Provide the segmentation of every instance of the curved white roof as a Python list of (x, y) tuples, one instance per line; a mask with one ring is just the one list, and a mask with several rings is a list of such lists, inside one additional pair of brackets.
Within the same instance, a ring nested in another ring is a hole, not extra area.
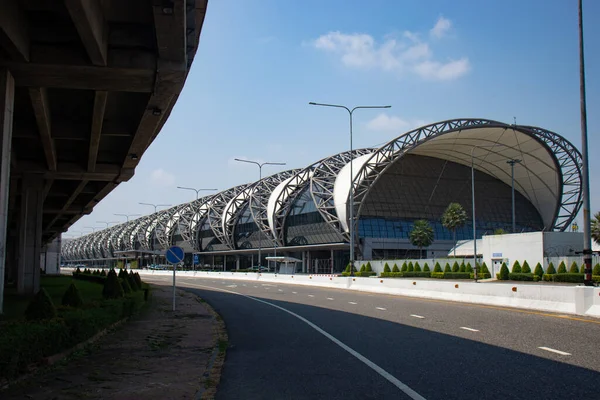
[(348, 215), (347, 217), (348, 207), (347, 203), (350, 195), (351, 186), (350, 181), (350, 167), (352, 164), (352, 169), (353, 175), (352, 180), (354, 180), (360, 171), (361, 167), (370, 159), (372, 154), (366, 154), (353, 159), (350, 164), (349, 162), (339, 171), (335, 181), (334, 194), (333, 193), (335, 207), (340, 223), (345, 232), (349, 232)]

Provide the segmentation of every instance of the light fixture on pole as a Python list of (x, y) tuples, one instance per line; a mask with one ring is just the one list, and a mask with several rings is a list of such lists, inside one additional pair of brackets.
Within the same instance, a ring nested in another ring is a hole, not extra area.
[(96, 221), (96, 223), (102, 223), (106, 225), (106, 230), (109, 226), (109, 224), (114, 224), (119, 222), (113, 221), (108, 221), (110, 222), (104, 221)]
[[(350, 266), (351, 264), (350, 273), (353, 277), (354, 261), (355, 222), (354, 220), (354, 192), (353, 183), (354, 179), (353, 172), (353, 164), (351, 160), (350, 165), (350, 191), (349, 196), (350, 200), (349, 211), (349, 224), (350, 246)], [(391, 105), (379, 106), (357, 106), (351, 109), (343, 105), (309, 102), (309, 105), (340, 108), (345, 109), (349, 114), (350, 126), (350, 153), (352, 158), (353, 146), (353, 114), (356, 109), (384, 109), (391, 108)]]
[(172, 205), (168, 204), (157, 204), (149, 203), (139, 202), (140, 205), (145, 205), (154, 207), (154, 213), (156, 213), (158, 207), (169, 207)]
[(126, 217), (127, 222), (129, 222), (129, 218), (132, 217), (137, 217), (142, 215), (140, 214), (117, 214), (119, 213), (113, 215), (117, 216), (121, 216)]
[(515, 207), (515, 199), (514, 176), (514, 168), (515, 164), (519, 164), (523, 161), (519, 159), (512, 159), (505, 162), (510, 165), (511, 165), (511, 184), (512, 206), (512, 233), (516, 233), (516, 221), (515, 212), (516, 214)]
[(92, 229), (92, 233), (95, 233), (96, 229), (100, 229), (97, 227), (84, 227), (84, 229)]
[(189, 187), (185, 187), (177, 186), (178, 189), (195, 191), (196, 193), (196, 200), (198, 200), (200, 191), (216, 191), (219, 189), (208, 189), (202, 188), (198, 189)]
[[(262, 179), (262, 167), (265, 165), (286, 165), (286, 163), (276, 162), (262, 162), (262, 163), (255, 161), (235, 158), (235, 161), (254, 164), (259, 167), (259, 183)], [(259, 226), (258, 243), (258, 268), (257, 272), (260, 273), (261, 259), (261, 240), (262, 232)], [(262, 204), (262, 192), (259, 192), (258, 194), (260, 198), (260, 204)], [(257, 226), (258, 228), (258, 223)]]

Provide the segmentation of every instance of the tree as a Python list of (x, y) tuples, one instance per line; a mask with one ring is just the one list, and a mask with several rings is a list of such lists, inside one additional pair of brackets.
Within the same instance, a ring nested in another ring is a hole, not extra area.
[(414, 266), (412, 262), (409, 262), (408, 266), (408, 270), (406, 271), (410, 272), (413, 272), (414, 270)]
[(599, 275), (600, 277), (600, 263), (598, 263), (594, 266), (593, 271), (593, 275)]
[(455, 261), (452, 267), (452, 272), (459, 272), (460, 268), (460, 267), (457, 261)]
[(452, 271), (450, 267), (449, 263), (446, 263), (445, 267), (443, 272), (452, 272)]
[(366, 265), (365, 271), (368, 272), (373, 272), (372, 267), (370, 263), (370, 261), (368, 261)]
[(538, 276), (541, 280), (544, 273), (543, 269), (540, 263), (538, 262), (536, 266), (534, 271), (534, 275)]
[(453, 242), (455, 243), (454, 250), (454, 257), (456, 257), (456, 230), (461, 227), (465, 225), (467, 217), (466, 212), (462, 206), (458, 203), (452, 202), (454, 203), (450, 203), (444, 212), (441, 219), (442, 225), (453, 233)]
[(423, 219), (415, 221), (411, 230), (409, 234), (409, 237), (411, 244), (419, 248), (420, 256), (423, 247), (427, 248), (433, 243), (434, 239), (434, 233), (433, 229), (428, 221)]
[(401, 268), (401, 272), (407, 272), (408, 270), (408, 266), (406, 262), (404, 262)]
[(426, 272), (430, 272), (430, 269), (427, 263), (425, 263), (423, 267), (423, 271)]
[(513, 265), (512, 269), (512, 273), (521, 273), (522, 271), (521, 266), (518, 260), (516, 260)]
[(391, 270), (388, 263), (386, 262), (384, 266), (384, 271), (382, 272), (386, 273), (390, 273), (391, 271)]
[(556, 274), (556, 270), (552, 262), (551, 262), (548, 267), (545, 273), (549, 275)]
[(434, 271), (432, 272), (443, 272), (441, 267), (439, 263), (440, 262), (436, 262), (436, 263), (434, 267)]
[(559, 274), (567, 273), (566, 266), (563, 260), (559, 265), (557, 274), (558, 273)]
[(597, 212), (592, 219), (591, 224), (591, 235), (593, 239), (596, 243), (600, 245), (600, 212)]
[(416, 262), (414, 266), (414, 271), (417, 272), (421, 272), (421, 268), (418, 262)]
[(579, 267), (576, 261), (573, 261), (573, 262), (570, 268), (569, 273), (575, 273), (575, 274), (579, 273)]
[(396, 273), (400, 272), (399, 268), (398, 268), (397, 264), (394, 264), (392, 271), (392, 272)]
[(509, 278), (509, 271), (507, 266), (506, 263), (502, 263), (502, 265), (499, 274), (499, 279), (502, 280), (508, 280)]
[(531, 273), (531, 269), (527, 261), (525, 260), (523, 264), (521, 269), (522, 269), (521, 273)]
[(460, 265), (459, 270), (459, 272), (466, 272), (466, 266), (463, 261)]

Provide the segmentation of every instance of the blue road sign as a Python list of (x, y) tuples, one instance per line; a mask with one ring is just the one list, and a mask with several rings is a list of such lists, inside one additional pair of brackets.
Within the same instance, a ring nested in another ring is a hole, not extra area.
[(173, 246), (166, 250), (165, 255), (167, 261), (172, 264), (177, 264), (183, 261), (185, 255), (184, 251), (181, 247), (177, 246)]
[(193, 264), (195, 265), (199, 264), (199, 256), (198, 254), (194, 254), (193, 259)]

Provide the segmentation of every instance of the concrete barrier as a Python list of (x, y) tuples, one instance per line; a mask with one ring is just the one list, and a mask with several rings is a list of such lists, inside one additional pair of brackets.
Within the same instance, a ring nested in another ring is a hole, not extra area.
[[(493, 283), (477, 283), (469, 281), (399, 279), (387, 278), (340, 277), (317, 275), (291, 275), (264, 273), (263, 274), (251, 273), (192, 271), (177, 271), (177, 277), (205, 279), (224, 279), (300, 285), (396, 295), (499, 306), (504, 306), (544, 311), (600, 317), (600, 288), (577, 286), (563, 286), (544, 284)], [(158, 270), (135, 270), (143, 276), (172, 276), (172, 271)], [(70, 273), (68, 269), (64, 268), (65, 272)]]

